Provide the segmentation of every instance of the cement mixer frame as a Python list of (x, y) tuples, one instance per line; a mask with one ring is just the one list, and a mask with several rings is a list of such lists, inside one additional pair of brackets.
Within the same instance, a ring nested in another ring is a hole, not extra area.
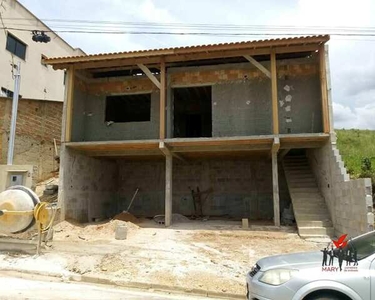
[[(42, 240), (42, 233), (49, 231), (53, 224), (56, 211), (57, 207), (49, 203), (40, 201), (36, 194), (29, 189), (23, 186), (14, 186), (5, 191), (6, 192), (11, 190), (14, 191), (20, 191), (27, 194), (31, 199), (34, 204), (34, 208), (30, 210), (15, 210), (3, 208), (1, 207), (13, 207), (7, 200), (6, 194), (0, 193), (0, 222), (5, 220), (1, 219), (8, 216), (12, 217), (23, 216), (31, 216), (32, 218), (28, 225), (21, 230), (15, 230), (14, 234), (20, 233), (29, 230), (33, 227), (35, 223), (38, 231), (38, 240), (36, 252), (39, 256)], [(51, 207), (54, 211), (51, 218), (50, 214)]]

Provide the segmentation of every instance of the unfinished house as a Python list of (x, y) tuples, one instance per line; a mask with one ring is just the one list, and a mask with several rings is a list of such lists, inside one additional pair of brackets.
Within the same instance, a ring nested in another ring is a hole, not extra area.
[(60, 194), (63, 216), (83, 222), (110, 217), (126, 209), (135, 191), (140, 189), (129, 212), (137, 216), (150, 217), (161, 214), (165, 215), (165, 226), (171, 225), (173, 212), (188, 216), (207, 216), (211, 218), (238, 219), (247, 218), (252, 223), (272, 224), (280, 226), (284, 209), (292, 206), (300, 236), (330, 235), (344, 233), (355, 234), (367, 231), (372, 217), (369, 180), (350, 181), (335, 145), (329, 87), (326, 44), (330, 36), (313, 36), (152, 50), (54, 58), (44, 61), (57, 69), (67, 69), (67, 85), (63, 123)]

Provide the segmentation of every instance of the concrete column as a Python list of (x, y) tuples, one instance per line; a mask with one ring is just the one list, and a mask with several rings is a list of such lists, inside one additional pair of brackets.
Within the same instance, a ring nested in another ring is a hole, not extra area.
[(272, 151), (272, 166), (273, 186), (273, 197), (274, 217), (274, 222), (275, 226), (280, 226), (280, 215), (279, 194), (278, 173), (278, 166), (277, 153), (276, 151)]
[(165, 226), (168, 227), (172, 224), (172, 177), (173, 171), (172, 173), (173, 167), (173, 159), (172, 155), (166, 155), (166, 172), (165, 193)]

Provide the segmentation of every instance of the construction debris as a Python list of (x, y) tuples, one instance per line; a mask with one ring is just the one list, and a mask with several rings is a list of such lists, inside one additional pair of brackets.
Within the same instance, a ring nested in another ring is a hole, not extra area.
[[(173, 224), (174, 222), (178, 223), (189, 222), (190, 220), (186, 217), (180, 214), (172, 214), (172, 220)], [(152, 219), (158, 224), (165, 224), (165, 215), (157, 215)]]
[(128, 222), (134, 223), (138, 223), (140, 221), (135, 216), (130, 213), (126, 211), (124, 211), (120, 213), (113, 217), (113, 220), (118, 220)]

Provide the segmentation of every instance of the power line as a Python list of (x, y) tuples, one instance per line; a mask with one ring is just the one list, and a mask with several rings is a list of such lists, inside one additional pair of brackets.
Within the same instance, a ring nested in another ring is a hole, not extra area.
[[(331, 27), (323, 26), (307, 26), (285, 25), (247, 25), (225, 24), (199, 23), (167, 23), (145, 22), (136, 22), (114, 21), (86, 20), (74, 20), (52, 19), (42, 19), (43, 22), (56, 23), (54, 26), (64, 27), (65, 26), (82, 28), (80, 27), (104, 27), (106, 28), (114, 26), (123, 27), (128, 27), (135, 28), (133, 27), (148, 28), (161, 28), (184, 29), (198, 29), (221, 30), (225, 29), (236, 30), (281, 30), (279, 31), (288, 30), (295, 30), (326, 31), (374, 31), (375, 27), (365, 27), (335, 26)], [(33, 19), (11, 18), (5, 18), (3, 19), (14, 21), (28, 21)], [(22, 24), (9, 22), (13, 25), (34, 26), (31, 24)]]
[[(294, 33), (285, 32), (281, 33), (277, 32), (220, 32), (198, 31), (191, 32), (173, 31), (150, 31), (128, 30), (82, 30), (78, 29), (70, 30), (61, 30), (43, 30), (44, 32), (59, 33), (72, 33), (95, 34), (117, 34), (146, 35), (193, 35), (216, 36), (292, 36), (315, 35), (319, 33), (313, 32), (292, 32)], [(366, 33), (336, 32), (326, 33), (334, 36), (353, 37), (375, 37), (375, 31), (372, 33)], [(1, 29), (19, 31), (27, 32), (31, 32), (35, 30), (30, 29), (26, 28), (6, 27), (2, 27)]]

